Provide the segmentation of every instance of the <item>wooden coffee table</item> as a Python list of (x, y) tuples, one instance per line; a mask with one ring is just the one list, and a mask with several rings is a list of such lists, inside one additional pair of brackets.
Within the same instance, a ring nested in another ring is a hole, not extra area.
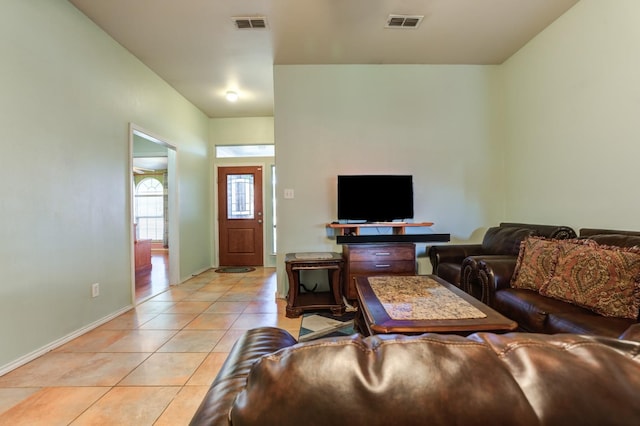
[[(479, 331), (502, 332), (514, 331), (517, 327), (517, 323), (504, 316), (463, 291), (434, 275), (427, 276), (418, 276), (420, 280), (430, 278), (482, 313), (485, 317), (454, 319), (393, 319), (378, 298), (369, 282), (369, 278), (376, 279), (380, 277), (357, 277), (356, 286), (359, 308), (358, 314), (356, 318), (356, 326), (363, 335), (400, 333), (404, 334), (441, 333), (467, 335)], [(420, 285), (416, 285), (416, 276), (396, 276), (390, 277), (398, 285), (398, 280), (416, 288), (406, 287), (407, 291), (415, 293), (416, 304), (425, 297), (438, 297), (425, 294)], [(401, 304), (400, 308), (405, 307), (410, 310), (411, 302)], [(437, 299), (431, 299), (431, 303), (437, 303)], [(446, 294), (448, 299), (453, 298), (450, 294)]]

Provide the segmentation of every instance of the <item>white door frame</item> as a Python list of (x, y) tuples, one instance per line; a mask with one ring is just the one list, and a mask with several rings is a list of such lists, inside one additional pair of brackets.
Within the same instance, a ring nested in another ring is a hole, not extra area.
[(137, 304), (135, 294), (135, 264), (134, 241), (134, 207), (133, 198), (135, 193), (134, 184), (132, 177), (133, 163), (133, 150), (134, 134), (168, 148), (168, 199), (169, 233), (168, 237), (169, 241), (169, 285), (180, 284), (179, 255), (179, 203), (177, 179), (178, 174), (177, 165), (177, 148), (164, 139), (133, 123), (129, 123), (129, 166), (128, 170), (131, 183), (128, 188), (130, 236), (131, 286), (132, 302), (135, 306)]
[[(217, 202), (218, 198), (218, 169), (221, 167), (242, 167), (249, 166), (262, 168), (262, 186), (263, 210), (263, 225), (267, 225), (264, 216), (266, 197), (270, 195), (266, 193), (265, 176), (265, 169), (266, 165), (262, 162), (249, 161), (245, 162), (229, 161), (225, 162), (216, 163), (212, 169), (213, 192), (213, 206), (212, 210), (213, 220), (213, 239), (215, 246), (215, 256), (214, 261), (216, 266), (220, 266), (219, 259), (219, 249), (220, 245), (219, 230), (219, 207)], [(262, 232), (263, 244), (262, 259), (263, 257), (263, 265), (267, 265), (267, 252), (266, 242), (267, 244), (266, 226), (263, 226)]]

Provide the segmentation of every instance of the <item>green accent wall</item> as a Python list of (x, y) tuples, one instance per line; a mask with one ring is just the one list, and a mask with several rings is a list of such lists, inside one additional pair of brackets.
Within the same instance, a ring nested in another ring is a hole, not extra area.
[[(180, 277), (187, 277), (211, 266), (210, 167), (208, 145), (208, 118), (69, 3), (61, 0), (4, 0), (0, 17), (0, 53), (3, 65), (0, 74), (0, 127), (2, 150), (0, 160), (0, 215), (3, 223), (0, 232), (0, 373), (114, 314), (132, 306), (130, 122), (159, 135), (177, 148), (177, 163), (180, 209)], [(100, 282), (100, 297), (91, 298), (91, 283)]]

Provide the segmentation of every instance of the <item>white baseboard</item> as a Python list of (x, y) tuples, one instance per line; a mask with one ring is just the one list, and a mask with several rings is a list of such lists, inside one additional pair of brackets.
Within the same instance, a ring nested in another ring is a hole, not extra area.
[(0, 366), (0, 376), (1, 376), (47, 353), (92, 330), (109, 321), (134, 308), (132, 304), (94, 322), (71, 333), (55, 341), (19, 358), (12, 362), (3, 366)]
[(214, 267), (207, 267), (203, 268), (194, 272), (190, 275), (189, 276), (180, 278), (180, 283), (178, 284), (181, 284), (192, 278), (193, 278), (211, 269), (216, 268)]
[[(0, 376), (5, 374), (35, 359), (92, 330), (109, 321), (134, 308), (134, 305), (129, 305), (109, 315), (98, 320), (36, 350), (0, 367)], [(212, 268), (213, 267), (205, 267), (189, 276), (181, 279), (180, 284)]]

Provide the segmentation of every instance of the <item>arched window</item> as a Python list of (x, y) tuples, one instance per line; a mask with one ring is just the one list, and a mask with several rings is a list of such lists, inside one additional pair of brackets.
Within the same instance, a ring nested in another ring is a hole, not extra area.
[(156, 241), (162, 241), (164, 232), (164, 221), (163, 186), (159, 179), (148, 177), (143, 179), (136, 185), (135, 194), (135, 222), (137, 223), (138, 239), (150, 239)]

